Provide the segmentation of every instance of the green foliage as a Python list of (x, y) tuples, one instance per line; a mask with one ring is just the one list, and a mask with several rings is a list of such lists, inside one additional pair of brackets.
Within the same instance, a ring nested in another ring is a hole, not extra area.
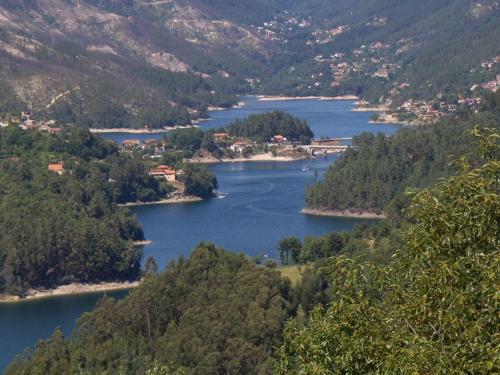
[(291, 323), (285, 331), (285, 343), (280, 351), (279, 374), (398, 373), (496, 373), (500, 370), (498, 364), (498, 306), (497, 295), (500, 240), (500, 185), (500, 163), (497, 156), (492, 159), (486, 150), (498, 149), (498, 131), (486, 136), (481, 148), (484, 158), (482, 164), (475, 168), (463, 163), (464, 168), (460, 174), (437, 184), (414, 195), (408, 212), (416, 224), (408, 231), (405, 247), (397, 252), (392, 263), (382, 266), (342, 257), (332, 258), (325, 270), (328, 275), (332, 300), (327, 309), (316, 307), (306, 325)]
[(428, 186), (438, 178), (449, 175), (456, 170), (454, 165), (450, 165), (450, 155), (478, 154), (465, 131), (472, 128), (476, 122), (482, 120), (498, 127), (496, 120), (489, 115), (461, 120), (456, 119), (446, 120), (434, 125), (423, 126), (412, 129), (402, 129), (389, 138), (381, 134), (376, 135), (365, 133), (353, 139), (353, 147), (344, 154), (342, 159), (330, 166), (322, 181), (314, 185), (307, 191), (306, 202), (309, 207), (323, 209), (382, 212), (395, 198), (401, 200), (400, 195), (409, 187), (421, 188)]
[(214, 191), (218, 186), (217, 180), (214, 174), (205, 166), (201, 165), (187, 164), (184, 169), (184, 173), (181, 177), (181, 181), (183, 182), (186, 194), (197, 196), (203, 198), (210, 198), (214, 196)]
[(254, 140), (260, 143), (269, 142), (272, 137), (276, 135), (281, 135), (285, 137), (290, 141), (300, 141), (308, 144), (313, 134), (306, 122), (281, 111), (274, 111), (262, 114), (252, 115), (244, 120), (237, 120), (227, 126), (227, 130), (231, 136), (247, 138)]
[[(140, 250), (132, 246), (131, 241), (145, 239), (138, 222), (127, 210), (117, 207), (116, 203), (125, 203), (138, 200), (147, 201), (160, 199), (169, 192), (169, 188), (148, 175), (143, 161), (130, 156), (119, 154), (116, 146), (83, 130), (76, 129), (66, 133), (51, 135), (36, 131), (24, 131), (14, 126), (1, 129), (0, 154), (0, 224), (3, 229), (0, 235), (0, 291), (12, 294), (23, 294), (28, 288), (51, 287), (72, 282), (90, 282), (135, 279), (140, 275)], [(54, 161), (63, 161), (65, 172), (61, 175), (47, 171), (47, 165)]]
[(18, 98), (15, 92), (9, 83), (5, 81), (0, 78), (0, 116), (6, 114), (20, 111), (22, 107), (23, 108), (21, 100)]
[[(345, 255), (351, 258), (361, 258), (377, 263), (388, 263), (391, 257), (402, 243), (401, 234), (401, 228), (397, 226), (389, 220), (385, 220), (372, 226), (355, 225), (351, 232), (333, 232), (324, 236), (314, 237), (306, 236), (302, 244), (299, 238), (294, 237), (286, 238), (280, 241), (278, 251), (280, 257), (281, 263), (285, 265), (292, 264), (309, 264), (329, 258), (341, 255)], [(407, 225), (406, 223), (401, 223), (403, 227)]]
[(201, 148), (204, 138), (204, 133), (201, 129), (197, 128), (190, 128), (188, 129), (177, 129), (168, 133), (166, 139), (168, 142), (168, 147), (174, 150), (180, 150), (185, 151), (187, 150), (193, 153), (197, 151)]
[(275, 348), (280, 344), (285, 323), (295, 312), (294, 296), (289, 282), (282, 280), (278, 271), (257, 266), (243, 255), (228, 253), (209, 244), (202, 243), (193, 252), (188, 260), (181, 259), (170, 265), (159, 275), (149, 277), (125, 299), (117, 302), (108, 298), (101, 301), (95, 311), (82, 317), (72, 340), (64, 340), (55, 334), (52, 339), (39, 344), (32, 354), (13, 363), (5, 374), (41, 374), (70, 373), (74, 371), (85, 373), (138, 374), (272, 374), (275, 364), (273, 357)]
[(299, 263), (300, 254), (302, 246), (299, 238), (295, 237), (290, 237), (284, 239), (280, 241), (279, 246), (279, 252), (281, 263), (285, 265), (296, 263)]

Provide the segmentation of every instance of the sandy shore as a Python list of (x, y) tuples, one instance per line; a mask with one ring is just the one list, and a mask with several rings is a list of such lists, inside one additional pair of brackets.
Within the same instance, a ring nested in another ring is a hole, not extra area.
[(355, 218), (368, 219), (384, 219), (387, 217), (382, 213), (378, 213), (366, 211), (357, 211), (355, 212), (347, 210), (323, 210), (304, 208), (301, 212), (307, 215), (318, 216), (343, 217)]
[(334, 97), (328, 96), (303, 96), (299, 97), (285, 96), (274, 96), (261, 95), (257, 96), (257, 101), (278, 101), (301, 100), (358, 100), (359, 97), (352, 95), (332, 96)]
[(119, 128), (105, 128), (107, 129), (101, 128), (91, 128), (88, 130), (92, 133), (100, 134), (105, 133), (120, 133), (141, 134), (156, 134), (163, 133), (167, 130), (161, 129), (141, 129)]
[(351, 110), (354, 112), (384, 112), (388, 110), (388, 107), (384, 106), (375, 106), (371, 107), (356, 107)]
[(247, 104), (243, 101), (241, 101), (231, 107), (224, 107), (210, 106), (206, 109), (210, 112), (217, 111), (222, 111), (232, 109), (237, 109), (242, 108)]
[(142, 129), (120, 128), (90, 128), (89, 131), (96, 134), (111, 133), (117, 133), (140, 134), (159, 134), (179, 129), (184, 129), (195, 128), (199, 126), (192, 124), (187, 125), (179, 125), (171, 127), (166, 127), (162, 129)]
[(142, 241), (135, 241), (133, 242), (133, 246), (144, 246), (148, 245), (152, 243), (152, 241), (148, 240), (144, 240)]
[(130, 202), (125, 204), (121, 204), (118, 206), (127, 207), (135, 207), (140, 206), (155, 205), (172, 204), (181, 203), (198, 202), (203, 200), (202, 198), (194, 196), (182, 196), (180, 197), (175, 197), (164, 199), (158, 201), (146, 202)]
[(309, 154), (304, 153), (304, 157), (278, 156), (274, 157), (271, 153), (263, 153), (259, 154), (253, 155), (247, 158), (242, 157), (234, 158), (217, 159), (215, 158), (206, 158), (190, 159), (185, 161), (191, 163), (208, 164), (223, 163), (249, 162), (264, 162), (270, 161), (287, 162), (306, 159), (310, 157)]
[(140, 284), (139, 280), (134, 282), (115, 282), (92, 284), (76, 283), (60, 286), (53, 289), (31, 289), (27, 291), (26, 296), (0, 295), (0, 303), (11, 303), (43, 298), (55, 296), (59, 296), (80, 294), (101, 292), (132, 289), (136, 287)]
[(393, 119), (391, 120), (386, 121), (378, 120), (369, 120), (369, 123), (372, 124), (378, 125), (389, 124), (400, 125), (411, 126), (415, 126), (422, 125), (422, 123), (417, 123), (405, 121), (397, 120), (398, 119)]

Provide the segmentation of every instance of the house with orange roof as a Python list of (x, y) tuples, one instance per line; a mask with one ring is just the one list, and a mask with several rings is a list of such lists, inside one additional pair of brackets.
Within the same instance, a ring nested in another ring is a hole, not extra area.
[(285, 137), (282, 135), (274, 135), (276, 136), (272, 137), (271, 141), (277, 143), (282, 143), (286, 141), (287, 141), (286, 137)]
[(122, 146), (128, 148), (132, 148), (137, 147), (141, 145), (141, 141), (137, 139), (127, 139), (122, 142)]
[(176, 181), (176, 172), (172, 167), (164, 165), (160, 165), (159, 167), (153, 168), (149, 170), (149, 176), (151, 176), (155, 178), (164, 180), (168, 182), (172, 182)]
[(219, 142), (224, 140), (229, 137), (228, 133), (224, 132), (216, 132), (218, 133), (214, 133), (213, 136), (215, 142)]
[(48, 165), (48, 170), (51, 172), (57, 173), (57, 174), (61, 175), (65, 172), (64, 165), (62, 162), (57, 162), (59, 163), (52, 163)]

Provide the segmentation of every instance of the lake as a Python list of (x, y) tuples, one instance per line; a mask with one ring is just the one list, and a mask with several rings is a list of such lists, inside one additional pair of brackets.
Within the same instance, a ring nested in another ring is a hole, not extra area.
[[(331, 231), (350, 230), (354, 224), (371, 222), (355, 219), (305, 216), (299, 211), (303, 208), (305, 187), (315, 181), (315, 169), (320, 177), (337, 156), (330, 156), (309, 161), (228, 163), (211, 166), (217, 176), (223, 197), (197, 203), (136, 207), (134, 211), (142, 224), (147, 238), (154, 242), (144, 248), (144, 257), (153, 256), (161, 268), (181, 255), (188, 256), (194, 246), (202, 240), (210, 241), (231, 251), (241, 251), (253, 256), (266, 254), (270, 257), (276, 257), (277, 244), (282, 237), (293, 236), (301, 237), (326, 234)], [(56, 327), (60, 326), (66, 335), (70, 334), (75, 325), (75, 320), (84, 312), (91, 310), (102, 293), (75, 296), (55, 297), (15, 304), (0, 304), (0, 372), (19, 353), (35, 344), (37, 340), (49, 337)], [(375, 125), (368, 122), (371, 113), (351, 111), (354, 106), (354, 101), (331, 101), (309, 100), (281, 101), (259, 101), (252, 97), (245, 97), (246, 106), (242, 108), (213, 112), (212, 119), (199, 125), (203, 128), (217, 128), (225, 125), (235, 119), (272, 110), (284, 110), (296, 116), (306, 119), (316, 136), (350, 137), (366, 131), (390, 134), (398, 129), (398, 125)], [(133, 135), (113, 133), (104, 135), (118, 142), (128, 138), (154, 138), (162, 135)], [(117, 298), (123, 297), (127, 292), (121, 291), (107, 294)], [(309, 166), (308, 172), (301, 171), (304, 166)]]
[[(250, 96), (243, 98), (245, 105), (241, 108), (211, 112), (211, 120), (202, 122), (198, 125), (203, 129), (219, 128), (229, 124), (232, 120), (245, 118), (251, 115), (276, 110), (282, 110), (300, 118), (307, 120), (316, 137), (330, 136), (342, 138), (351, 137), (366, 131), (373, 132), (393, 133), (399, 126), (392, 124), (369, 124), (369, 119), (372, 114), (371, 112), (353, 112), (354, 102), (347, 100), (300, 100), (278, 101), (260, 101), (254, 97)], [(150, 134), (107, 133), (102, 135), (119, 143), (126, 139), (138, 139), (143, 140), (163, 137), (162, 133)]]

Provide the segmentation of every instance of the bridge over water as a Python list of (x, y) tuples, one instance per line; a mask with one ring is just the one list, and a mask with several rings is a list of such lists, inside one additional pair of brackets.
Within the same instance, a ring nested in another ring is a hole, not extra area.
[(353, 138), (322, 138), (320, 139), (313, 139), (310, 145), (305, 145), (299, 146), (304, 150), (313, 155), (317, 153), (322, 153), (341, 152), (345, 151), (350, 146), (346, 145), (342, 145), (343, 141), (351, 141)]

